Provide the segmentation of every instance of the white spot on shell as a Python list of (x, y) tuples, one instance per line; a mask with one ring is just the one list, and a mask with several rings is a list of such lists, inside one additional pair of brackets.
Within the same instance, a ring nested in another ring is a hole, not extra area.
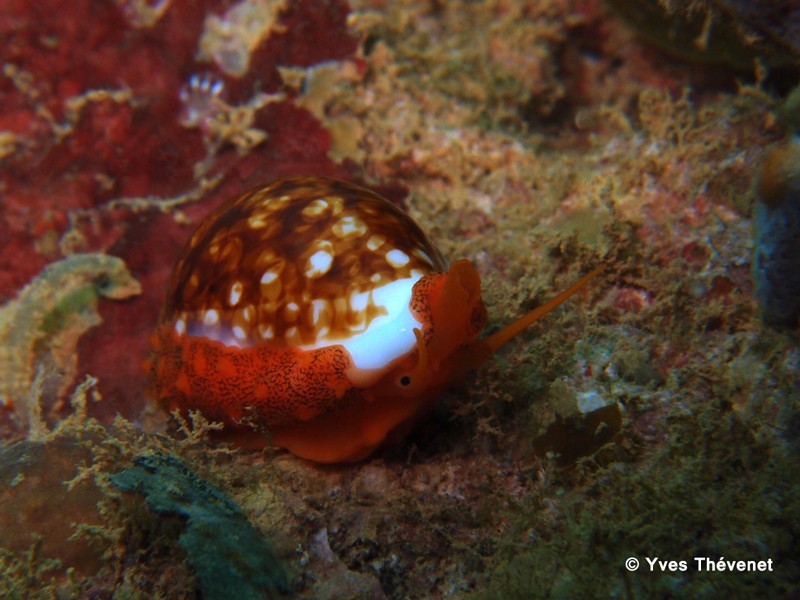
[(204, 313), (203, 318), (203, 324), (207, 326), (211, 326), (216, 325), (219, 321), (219, 314), (217, 310), (213, 309), (209, 309)]
[(410, 259), (408, 255), (401, 250), (397, 249), (392, 249), (386, 253), (386, 259), (389, 264), (395, 268), (399, 268), (404, 266), (408, 263)]
[(328, 310), (328, 301), (320, 299), (316, 299), (311, 302), (311, 320), (313, 325), (316, 326), (319, 324), (324, 311)]
[(305, 273), (306, 277), (311, 278), (316, 278), (321, 276), (328, 272), (331, 267), (333, 260), (333, 256), (329, 251), (320, 249), (309, 257)]
[(267, 221), (264, 214), (254, 214), (248, 218), (248, 226), (252, 229), (260, 229), (266, 227)]
[(235, 281), (231, 286), (229, 293), (229, 304), (232, 306), (236, 306), (240, 300), (243, 292), (243, 284), (239, 281)]
[(341, 238), (363, 235), (367, 230), (366, 225), (359, 219), (350, 215), (348, 215), (343, 217), (332, 226), (332, 229), (335, 235)]
[(263, 339), (272, 339), (274, 336), (274, 331), (272, 325), (263, 326), (265, 325), (259, 325), (259, 333)]
[(385, 243), (385, 237), (377, 235), (372, 235), (367, 241), (366, 245), (369, 250), (374, 251), (376, 250)]
[(282, 291), (282, 286), (280, 278), (280, 271), (268, 270), (262, 276), (260, 280), (261, 285), (260, 290), (262, 301), (265, 301), (269, 303), (277, 301)]
[(297, 303), (293, 302), (290, 302), (285, 305), (284, 310), (284, 317), (287, 321), (292, 322), (296, 320), (298, 316), (299, 312), (299, 307)]
[(368, 292), (359, 293), (355, 291), (350, 294), (350, 309), (353, 311), (360, 311), (364, 310), (367, 306), (369, 294)]
[(278, 274), (272, 271), (266, 271), (262, 276), (260, 280), (260, 284), (267, 285), (275, 281), (279, 276)]
[(232, 331), (235, 337), (239, 340), (243, 340), (247, 337), (246, 333), (243, 328), (238, 326), (233, 326)]
[(309, 203), (306, 207), (301, 210), (303, 216), (310, 218), (315, 218), (325, 213), (324, 212), (328, 209), (329, 205), (325, 199), (319, 198)]
[(184, 319), (180, 317), (175, 323), (174, 330), (180, 335), (184, 334), (186, 330), (186, 324)]

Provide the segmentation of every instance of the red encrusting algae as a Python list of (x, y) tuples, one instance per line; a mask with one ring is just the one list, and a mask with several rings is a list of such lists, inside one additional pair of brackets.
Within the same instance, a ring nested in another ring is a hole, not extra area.
[[(102, 393), (116, 399), (115, 406), (95, 408), (108, 418), (117, 412), (133, 417), (141, 408), (142, 383), (138, 365), (146, 356), (147, 337), (156, 319), (170, 265), (192, 228), (186, 224), (207, 213), (225, 197), (257, 181), (290, 173), (346, 175), (327, 155), (331, 136), (315, 117), (292, 102), (295, 91), (284, 87), (278, 67), (300, 67), (352, 57), (357, 44), (346, 28), (347, 3), (302, 1), (279, 10), (273, 27), (250, 54), (247, 71), (239, 79), (225, 74), (216, 63), (199, 61), (198, 46), (210, 15), (225, 19), (230, 1), (168, 2), (162, 13), (149, 15), (151, 26), (131, 2), (50, 0), (36, 3), (12, 1), (0, 5), (0, 33), (4, 40), (4, 66), (0, 78), (0, 98), (5, 109), (0, 114), (0, 182), (3, 188), (4, 217), (0, 223), (0, 238), (5, 242), (0, 261), (0, 300), (8, 300), (50, 262), (70, 252), (102, 251), (122, 257), (143, 284), (144, 294), (134, 302), (100, 308), (105, 324), (84, 336), (79, 347), (80, 369), (102, 374)], [(205, 139), (203, 131), (181, 124), (181, 90), (196, 74), (209, 74), (222, 84), (229, 109), (227, 127), (246, 127), (235, 120), (249, 100), (261, 94), (282, 93), (281, 100), (248, 109), (249, 130), (259, 131), (258, 144), (242, 149), (231, 138)]]

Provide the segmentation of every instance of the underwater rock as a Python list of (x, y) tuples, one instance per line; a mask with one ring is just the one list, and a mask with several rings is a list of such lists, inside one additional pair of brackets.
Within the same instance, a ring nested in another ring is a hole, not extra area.
[(556, 413), (554, 421), (550, 423), (545, 431), (533, 440), (533, 448), (538, 455), (543, 457), (554, 452), (560, 464), (571, 465), (580, 458), (593, 455), (606, 444), (615, 440), (622, 428), (623, 416), (619, 404), (611, 404), (580, 414), (573, 415), (565, 418)]
[(628, 0), (606, 0), (608, 5), (649, 41), (684, 59), (700, 62), (719, 63), (738, 68), (751, 69), (757, 58), (772, 66), (796, 65), (800, 60), (800, 6), (791, 0), (701, 0), (693, 2), (664, 2), (660, 0), (651, 0), (632, 2)]
[(800, 136), (796, 136), (769, 149), (762, 160), (758, 189), (758, 196), (753, 215), (755, 242), (753, 266), (753, 275), (755, 283), (755, 295), (766, 322), (778, 325), (795, 325), (800, 317), (800, 212)]
[(134, 461), (135, 465), (110, 477), (111, 484), (123, 491), (144, 494), (149, 508), (161, 514), (178, 515), (187, 519), (186, 528), (179, 538), (180, 545), (186, 551), (188, 564), (193, 568), (205, 600), (230, 598), (231, 590), (236, 590), (235, 597), (243, 600), (273, 597), (276, 591), (290, 592), (288, 575), (269, 544), (250, 523), (239, 507), (218, 488), (195, 474), (180, 459), (165, 455), (138, 456)]
[(354, 600), (386, 600), (386, 597), (377, 578), (370, 574), (349, 570), (342, 560), (331, 549), (327, 530), (323, 528), (311, 537), (308, 549), (309, 559), (314, 564), (316, 580), (310, 592), (310, 596), (318, 600), (333, 600), (341, 598), (346, 598)]
[(78, 575), (90, 575), (96, 573), (102, 565), (99, 554), (85, 537), (74, 538), (76, 523), (101, 525), (101, 518), (97, 505), (103, 494), (91, 479), (85, 479), (68, 488), (64, 482), (76, 476), (76, 466), (89, 460), (89, 452), (76, 444), (70, 437), (61, 437), (46, 443), (25, 441), (6, 446), (0, 444), (0, 547), (21, 556), (27, 551), (36, 535), (42, 536), (39, 554), (44, 558), (60, 560), (60, 572), (72, 567)]

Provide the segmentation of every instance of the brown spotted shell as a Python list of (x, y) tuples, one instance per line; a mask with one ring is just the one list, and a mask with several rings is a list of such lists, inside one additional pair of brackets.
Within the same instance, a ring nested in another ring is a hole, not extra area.
[(198, 333), (245, 348), (262, 343), (295, 346), (314, 344), (322, 330), (327, 339), (344, 339), (382, 313), (367, 293), (392, 281), (444, 270), (440, 255), (413, 220), (398, 207), (365, 188), (342, 181), (316, 177), (282, 179), (257, 187), (221, 205), (202, 222), (183, 251), (170, 280), (162, 321), (174, 323), (178, 332)]

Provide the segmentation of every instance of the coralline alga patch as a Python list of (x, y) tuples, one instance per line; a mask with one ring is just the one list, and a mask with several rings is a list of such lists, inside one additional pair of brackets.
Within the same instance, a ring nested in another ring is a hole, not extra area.
[(209, 600), (230, 598), (233, 589), (238, 599), (256, 599), (275, 596), (277, 592), (290, 592), (289, 577), (270, 545), (255, 529), (238, 506), (218, 488), (195, 474), (180, 460), (173, 456), (157, 454), (135, 458), (135, 465), (110, 477), (111, 484), (123, 491), (144, 494), (148, 507), (161, 514), (176, 515), (187, 519), (185, 531), (179, 535), (179, 543), (187, 554), (187, 561), (194, 570), (204, 598)]
[(123, 300), (141, 293), (141, 285), (131, 274), (122, 259), (98, 253), (73, 255), (49, 265), (11, 301), (0, 308), (0, 405), (15, 409), (18, 421), (24, 426), (29, 422), (33, 381), (40, 379), (37, 386), (45, 395), (53, 394), (50, 409), (58, 410), (58, 402), (74, 379), (77, 368), (76, 348), (81, 335), (102, 321), (97, 309), (100, 298)]

